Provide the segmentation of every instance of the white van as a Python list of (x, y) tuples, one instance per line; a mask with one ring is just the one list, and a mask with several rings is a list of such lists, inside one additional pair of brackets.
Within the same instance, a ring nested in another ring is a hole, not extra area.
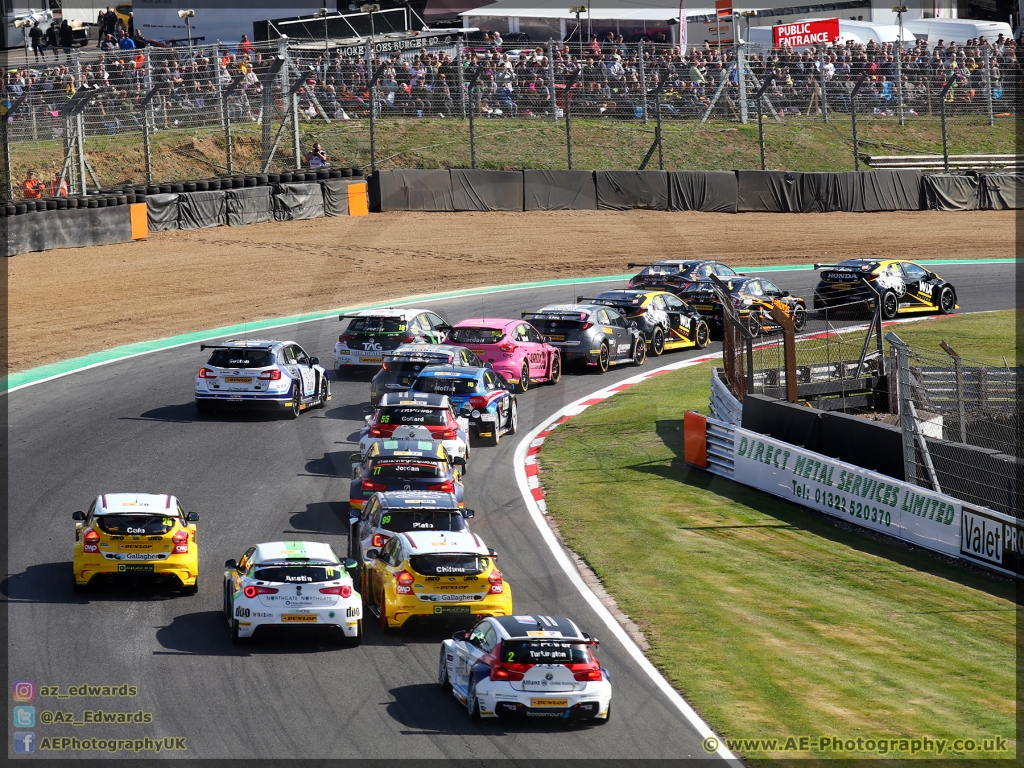
[(921, 19), (904, 22), (904, 29), (918, 39), (928, 40), (929, 45), (935, 45), (941, 38), (946, 43), (955, 42), (959, 45), (966, 44), (967, 40), (984, 36), (990, 42), (994, 42), (1001, 33), (1007, 38), (1012, 37), (1012, 29), (1008, 23), (963, 19)]

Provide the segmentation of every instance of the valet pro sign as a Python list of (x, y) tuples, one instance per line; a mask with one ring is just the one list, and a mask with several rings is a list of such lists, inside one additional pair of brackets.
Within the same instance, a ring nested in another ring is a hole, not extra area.
[(825, 43), (830, 43), (838, 41), (840, 36), (840, 24), (838, 18), (804, 21), (773, 26), (773, 42), (774, 48), (790, 47), (790, 48), (805, 47)]
[(979, 511), (963, 506), (959, 500), (772, 439), (760, 434), (737, 428), (734, 433), (734, 479), (787, 500), (952, 557), (963, 557), (997, 570), (1015, 573), (1020, 565), (1019, 554), (1024, 546), (1024, 529), (1016, 520), (989, 510)]

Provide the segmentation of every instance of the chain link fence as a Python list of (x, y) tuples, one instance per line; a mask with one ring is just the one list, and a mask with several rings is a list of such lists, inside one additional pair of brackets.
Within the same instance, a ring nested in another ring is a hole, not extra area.
[[(80, 132), (85, 156), (96, 159), (85, 172), (108, 186), (118, 182), (197, 178), (219, 173), (295, 168), (317, 140), (337, 164), (385, 167), (476, 165), (478, 153), (488, 167), (627, 167), (665, 164), (665, 146), (687, 134), (683, 124), (710, 121), (744, 122), (763, 115), (770, 124), (795, 120), (849, 121), (853, 112), (884, 122), (918, 121), (935, 133), (934, 115), (943, 110), (954, 120), (952, 132), (1014, 119), (1020, 110), (1024, 45), (972, 45), (930, 50), (920, 44), (897, 57), (893, 46), (829, 46), (798, 51), (704, 46), (681, 54), (677, 47), (646, 42), (591, 44), (554, 42), (495, 45), (434, 38), (430, 47), (400, 40), (342, 47), (308, 41), (103, 51), (93, 48), (51, 51), (40, 61), (9, 53), (0, 98), (3, 105), (12, 176), (19, 180), (29, 165), (56, 171)], [(75, 118), (69, 126), (69, 105), (77, 95)], [(537, 159), (522, 150), (536, 147)]]

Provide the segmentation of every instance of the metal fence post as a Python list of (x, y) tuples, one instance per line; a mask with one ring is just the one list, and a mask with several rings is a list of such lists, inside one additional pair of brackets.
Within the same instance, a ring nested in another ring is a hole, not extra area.
[(954, 366), (954, 378), (955, 384), (959, 426), (960, 440), (961, 443), (967, 444), (966, 423), (966, 418), (963, 385), (963, 363), (961, 357), (947, 342), (942, 341), (939, 346), (952, 358)]
[(905, 125), (904, 90), (902, 79), (902, 34), (896, 44), (896, 64), (897, 86), (897, 99), (898, 121), (900, 126)]
[(914, 400), (909, 359), (909, 347), (894, 332), (888, 332), (885, 337), (896, 352), (896, 359), (899, 405), (904, 458), (905, 480), (921, 486), (918, 477), (917, 450), (920, 449), (931, 489), (937, 492), (942, 492), (925, 437), (919, 429), (919, 421)]
[(554, 41), (549, 39), (547, 48), (548, 60), (548, 74), (550, 90), (552, 111), (552, 119), (557, 121), (557, 104), (555, 84), (555, 74), (553, 54), (554, 52)]
[(659, 170), (664, 171), (663, 135), (662, 126), (662, 99), (661, 88), (659, 87), (656, 93), (656, 133), (658, 149), (659, 166)]
[(745, 43), (737, 40), (736, 49), (736, 61), (738, 84), (738, 93), (740, 104), (740, 119), (742, 124), (747, 124), (749, 120), (747, 92), (746, 85)]
[(828, 103), (826, 91), (825, 64), (825, 46), (823, 42), (819, 47), (819, 67), (821, 98), (821, 108), (824, 122), (828, 123)]
[(8, 122), (7, 115), (0, 116), (0, 140), (3, 144), (4, 182), (4, 188), (5, 200), (9, 202), (14, 200), (13, 191), (13, 179), (11, 165), (11, 160), (10, 147), (8, 133)]
[(940, 92), (940, 103), (941, 129), (943, 153), (943, 165), (945, 173), (949, 173), (949, 159), (947, 135), (946, 112), (945, 103), (946, 95), (956, 79), (955, 71), (950, 77)]
[(993, 88), (992, 81), (991, 58), (991, 48), (986, 44), (984, 55), (984, 65), (986, 89), (986, 101), (989, 125), (994, 126)]
[(475, 132), (475, 127), (474, 114), (476, 110), (474, 95), (474, 90), (476, 82), (475, 74), (468, 87), (469, 105), (468, 115), (469, 123), (470, 148), (471, 156), (471, 168), (476, 169)]
[[(142, 117), (143, 123), (144, 158), (145, 166), (145, 176), (147, 184), (153, 184), (152, 162), (152, 158), (150, 141), (152, 105), (152, 100), (149, 100), (145, 105)], [(152, 87), (152, 63), (150, 54), (144, 54), (145, 58), (145, 66), (144, 85), (148, 94)]]
[(854, 151), (854, 157), (855, 171), (859, 171), (859, 142), (857, 130), (857, 98), (860, 88), (867, 77), (867, 72), (863, 72), (855, 83), (851, 95), (851, 107), (852, 135)]
[(757, 100), (757, 108), (759, 146), (761, 170), (766, 170), (766, 153), (764, 133), (763, 114), (763, 97), (759, 92)]
[(463, 120), (467, 119), (467, 104), (464, 71), (463, 53), (461, 43), (457, 52), (456, 61), (458, 77), (458, 84), (460, 100), (461, 114)]
[(644, 47), (644, 40), (640, 40), (638, 44), (638, 59), (639, 75), (641, 86), (642, 110), (644, 123), (647, 124), (649, 120), (648, 115), (648, 105), (647, 86)]
[(572, 90), (578, 78), (579, 72), (577, 71), (566, 81), (565, 102), (565, 111), (564, 109), (565, 121), (568, 169), (572, 171), (573, 167), (572, 139), (570, 118), (571, 108), (571, 100)]

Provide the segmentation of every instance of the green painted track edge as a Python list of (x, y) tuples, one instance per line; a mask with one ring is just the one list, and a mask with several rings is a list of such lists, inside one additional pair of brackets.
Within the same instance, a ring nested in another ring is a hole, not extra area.
[[(435, 294), (417, 295), (389, 301), (276, 318), (176, 335), (170, 337), (120, 346), (17, 372), (6, 377), (4, 390), (9, 392), (80, 371), (145, 354), (218, 338), (322, 320), (338, 314), (412, 303), (435, 301), (485, 294), (579, 284), (595, 283), (629, 279), (634, 273), (582, 278), (566, 278), (498, 286), (489, 286)], [(918, 262), (925, 265), (949, 265), (1014, 263), (1016, 259), (988, 259), (984, 260), (935, 260)], [(791, 271), (814, 268), (811, 264), (795, 265), (738, 267), (736, 271), (765, 272)]]

